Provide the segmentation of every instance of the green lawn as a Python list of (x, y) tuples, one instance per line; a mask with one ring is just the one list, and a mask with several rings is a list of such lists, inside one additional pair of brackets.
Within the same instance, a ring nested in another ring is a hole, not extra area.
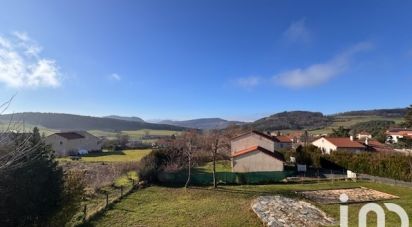
[[(232, 172), (231, 165), (230, 161), (224, 160), (220, 160), (216, 162), (216, 172)], [(196, 170), (198, 170), (202, 172), (212, 172), (213, 167), (213, 163), (211, 162), (208, 163), (202, 166), (196, 168)]]
[[(135, 150), (127, 150), (111, 152), (91, 153), (92, 154), (83, 155), (80, 161), (85, 162), (119, 162), (134, 161), (138, 161), (151, 152), (151, 149), (137, 149)], [(62, 158), (57, 159), (60, 161), (72, 161), (69, 157), (66, 157)]]
[[(297, 195), (292, 191), (299, 190), (328, 189), (333, 188), (356, 187), (362, 186), (393, 194), (398, 196), (402, 199), (390, 201), (402, 206), (412, 219), (412, 189), (394, 186), (363, 182), (335, 182), (335, 183), (272, 185), (265, 185), (255, 186), (251, 185), (239, 186), (230, 186), (220, 187), (217, 191), (206, 188), (191, 188), (187, 190), (180, 188), (171, 188), (155, 186), (140, 190), (131, 194), (115, 205), (109, 210), (92, 220), (87, 226), (261, 226), (260, 222), (250, 208), (251, 201), (259, 195), (266, 194), (281, 194), (293, 197)], [(357, 214), (362, 204), (354, 204), (349, 206), (350, 216), (349, 215), (350, 226), (357, 226)], [(339, 205), (318, 205), (319, 207), (339, 221)], [(387, 226), (399, 226), (399, 220), (394, 213), (386, 212)], [(371, 218), (370, 225), (375, 222)], [(370, 214), (370, 218), (375, 217)]]

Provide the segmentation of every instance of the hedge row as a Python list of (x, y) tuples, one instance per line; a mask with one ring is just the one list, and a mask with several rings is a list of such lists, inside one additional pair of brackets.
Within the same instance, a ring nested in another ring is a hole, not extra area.
[(358, 173), (362, 173), (376, 176), (389, 178), (411, 182), (412, 180), (412, 156), (407, 156), (400, 154), (369, 153), (364, 153), (356, 154), (345, 152), (334, 152), (329, 156), (325, 158), (345, 168)]

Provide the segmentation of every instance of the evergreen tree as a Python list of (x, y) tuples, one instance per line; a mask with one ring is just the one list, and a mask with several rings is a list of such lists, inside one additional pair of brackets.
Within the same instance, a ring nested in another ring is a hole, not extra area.
[(347, 129), (342, 126), (341, 126), (337, 129), (332, 129), (333, 132), (330, 135), (330, 136), (335, 137), (349, 137), (350, 133), (349, 135), (350, 129)]
[[(61, 203), (63, 196), (63, 171), (58, 165), (49, 146), (46, 146), (41, 140), (38, 129), (34, 129), (32, 134), (18, 134), (18, 145), (10, 150), (10, 155), (21, 154), (12, 166), (2, 170), (0, 174), (0, 190), (1, 194), (0, 207), (0, 226), (47, 226), (51, 217), (57, 213), (63, 204)], [(27, 149), (23, 152), (15, 152), (13, 149)], [(19, 141), (30, 141), (25, 144)]]

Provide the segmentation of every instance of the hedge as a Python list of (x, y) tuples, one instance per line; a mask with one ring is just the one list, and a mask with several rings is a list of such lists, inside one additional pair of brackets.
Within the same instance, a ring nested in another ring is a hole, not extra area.
[(357, 154), (339, 151), (338, 152), (334, 152), (329, 156), (325, 156), (324, 158), (354, 172), (372, 175), (376, 176), (389, 178), (411, 182), (412, 180), (412, 156), (407, 156), (402, 154), (370, 153), (361, 153)]

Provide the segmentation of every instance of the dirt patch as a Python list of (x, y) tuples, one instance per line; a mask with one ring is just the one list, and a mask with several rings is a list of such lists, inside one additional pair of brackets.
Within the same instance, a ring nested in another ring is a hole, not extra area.
[(325, 226), (332, 225), (336, 224), (335, 220), (329, 217), (322, 211), (313, 205), (307, 202), (293, 199), (281, 196), (261, 196), (253, 201), (251, 205), (252, 209), (266, 226), (274, 227), (293, 226)]
[(347, 195), (342, 197), (346, 200), (347, 198), (347, 203), (358, 203), (378, 201), (385, 200), (398, 199), (399, 197), (389, 194), (371, 189), (360, 187), (361, 188), (340, 189), (324, 190), (304, 191), (300, 191), (296, 193), (301, 195), (305, 198), (320, 204), (332, 204), (343, 203), (340, 199), (340, 195)]

